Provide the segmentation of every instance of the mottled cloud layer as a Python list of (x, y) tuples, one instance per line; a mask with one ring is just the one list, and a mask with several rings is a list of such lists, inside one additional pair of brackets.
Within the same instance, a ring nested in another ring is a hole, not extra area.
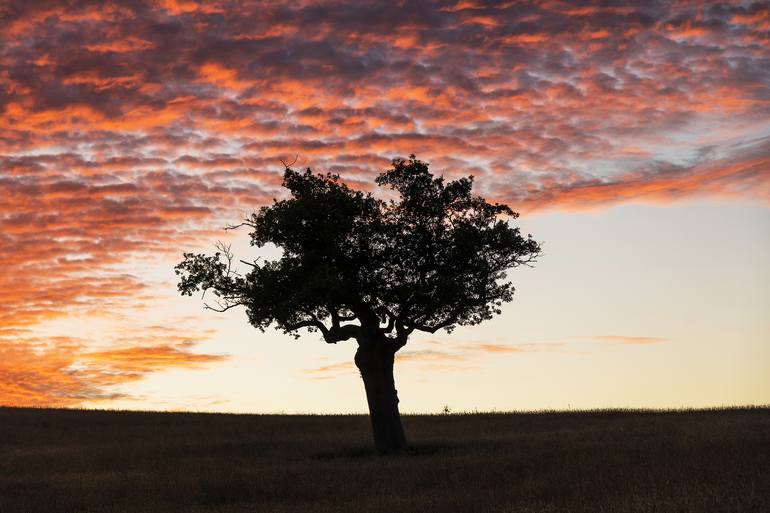
[(13, 337), (0, 333), (0, 404), (11, 406), (49, 406), (64, 407), (132, 397), (122, 386), (141, 379), (150, 373), (170, 369), (194, 369), (226, 359), (224, 355), (199, 353), (192, 351), (196, 343), (207, 339), (213, 334), (207, 331), (193, 338), (181, 330), (156, 326), (138, 327), (133, 331), (152, 334), (144, 337), (133, 335), (125, 336), (115, 335), (101, 342), (108, 348), (97, 350), (89, 349), (87, 340), (66, 336), (35, 337), (27, 330), (17, 330)]
[(141, 270), (160, 256), (174, 254), (279, 193), (280, 159), (299, 155), (298, 165), (336, 171), (362, 187), (394, 157), (414, 153), (448, 175), (474, 174), (485, 194), (523, 211), (598, 208), (624, 202), (666, 202), (700, 196), (770, 201), (770, 10), (766, 2), (498, 2), (459, 0), (396, 3), (391, 1), (319, 2), (137, 1), (0, 2), (0, 286), (0, 337), (4, 344), (17, 339), (14, 332), (71, 312), (118, 311), (154, 299)]

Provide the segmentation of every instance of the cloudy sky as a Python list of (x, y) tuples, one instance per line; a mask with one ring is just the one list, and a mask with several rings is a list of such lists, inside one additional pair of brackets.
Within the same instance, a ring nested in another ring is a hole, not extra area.
[(249, 328), (242, 310), (221, 315), (202, 310), (200, 299), (177, 296), (173, 268), (183, 251), (209, 252), (217, 240), (231, 241), (237, 253), (253, 258), (246, 234), (221, 230), (281, 194), (282, 159), (298, 159), (296, 166), (336, 172), (355, 187), (372, 188), (372, 179), (396, 157), (413, 153), (449, 178), (473, 174), (481, 194), (521, 211), (520, 226), (545, 244), (538, 267), (511, 272), (518, 294), (499, 318), (480, 326), (415, 337), (398, 355), (396, 375), (403, 410), (577, 408), (611, 406), (664, 407), (770, 403), (770, 6), (765, 2), (517, 2), (474, 1), (236, 2), (222, 1), (0, 2), (0, 404), (13, 405), (273, 412), (366, 411), (363, 388), (352, 364), (353, 343), (328, 346), (311, 333), (298, 339)]

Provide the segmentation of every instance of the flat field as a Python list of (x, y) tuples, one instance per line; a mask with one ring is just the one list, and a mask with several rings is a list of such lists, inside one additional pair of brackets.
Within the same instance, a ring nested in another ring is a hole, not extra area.
[(684, 512), (689, 513), (770, 512), (770, 407), (690, 411), (605, 411), (404, 416), (404, 423), (412, 447), (407, 453), (382, 457), (372, 450), (367, 416), (306, 416), (123, 412), (0, 408), (0, 513), (165, 512), (534, 512)]

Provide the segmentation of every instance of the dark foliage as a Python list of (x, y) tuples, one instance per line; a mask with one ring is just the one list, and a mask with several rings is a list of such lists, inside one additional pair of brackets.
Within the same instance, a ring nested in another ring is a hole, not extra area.
[(507, 269), (533, 262), (541, 250), (537, 242), (510, 225), (503, 217), (515, 219), (518, 215), (505, 205), (492, 204), (472, 193), (472, 177), (447, 182), (429, 172), (428, 165), (412, 157), (408, 160), (395, 159), (392, 168), (378, 176), (377, 184), (397, 192), (399, 199), (386, 201), (348, 187), (332, 174), (300, 173), (286, 168), (283, 184), (292, 197), (261, 208), (239, 226), (250, 227), (251, 245), (261, 247), (271, 242), (284, 251), (280, 260), (249, 263), (251, 270), (243, 276), (233, 270), (233, 255), (224, 246), (213, 256), (187, 253), (175, 270), (181, 277), (179, 288), (182, 294), (211, 290), (220, 300), (213, 308), (222, 310), (241, 305), (245, 306), (251, 324), (262, 330), (273, 324), (288, 333), (304, 328), (320, 331), (327, 342), (375, 337), (381, 334), (397, 348), (403, 346), (413, 330), (432, 332), (442, 329), (450, 331), (456, 326), (477, 324), (500, 312), (500, 305), (512, 299), (514, 287), (505, 281)]
[(382, 452), (398, 452), (406, 447), (393, 375), (394, 354), (407, 343), (409, 335), (416, 330), (434, 333), (442, 328), (449, 332), (458, 325), (475, 325), (500, 313), (501, 304), (512, 300), (514, 287), (506, 280), (506, 270), (535, 261), (541, 246), (530, 236), (524, 237), (504, 219), (518, 216), (508, 207), (472, 194), (472, 177), (445, 183), (443, 177), (433, 177), (426, 164), (413, 157), (393, 160), (393, 167), (377, 176), (376, 184), (390, 189), (397, 198), (387, 201), (349, 187), (332, 174), (298, 173), (286, 167), (283, 184), (291, 197), (263, 207), (240, 225), (250, 227), (251, 244), (260, 247), (272, 243), (283, 250), (280, 260), (245, 263), (252, 268), (245, 276), (233, 270), (234, 255), (224, 246), (213, 256), (187, 253), (175, 271), (182, 277), (178, 287), (182, 294), (211, 290), (219, 298), (215, 309), (221, 311), (237, 306), (245, 306), (250, 324), (264, 331), (270, 324), (296, 336), (299, 329), (318, 330), (328, 344), (355, 338), (358, 344), (355, 361), (363, 380), (371, 417), (375, 445)]

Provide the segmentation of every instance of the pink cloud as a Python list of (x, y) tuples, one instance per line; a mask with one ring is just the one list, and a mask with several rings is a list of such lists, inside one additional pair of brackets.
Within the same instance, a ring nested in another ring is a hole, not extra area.
[[(300, 154), (300, 164), (338, 172), (357, 187), (371, 187), (371, 178), (394, 157), (414, 153), (450, 176), (473, 173), (485, 194), (523, 211), (595, 209), (626, 202), (667, 203), (700, 196), (770, 203), (770, 65), (770, 14), (763, 3), (712, 2), (700, 9), (683, 2), (624, 5), (587, 5), (577, 2), (534, 3), (437, 0), (412, 6), (383, 1), (341, 4), (169, 0), (149, 3), (126, 2), (59, 7), (39, 2), (12, 2), (0, 8), (0, 221), (0, 334), (31, 328), (44, 321), (95, 306), (113, 312), (144, 301), (150, 293), (143, 277), (124, 270), (151, 256), (156, 260), (211, 239), (213, 232), (280, 194), (280, 159)], [(695, 128), (714, 127), (758, 127), (706, 143), (687, 138)], [(522, 347), (487, 344), (487, 353), (518, 352)], [(51, 372), (68, 361), (65, 353), (51, 353)], [(428, 362), (431, 353), (413, 354), (405, 360)], [(449, 366), (453, 356), (432, 357)]]

